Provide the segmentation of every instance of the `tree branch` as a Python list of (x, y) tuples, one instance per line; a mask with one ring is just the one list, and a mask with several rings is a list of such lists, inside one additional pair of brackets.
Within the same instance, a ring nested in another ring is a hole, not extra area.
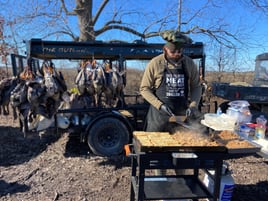
[(95, 35), (97, 36), (109, 30), (115, 29), (120, 30), (121, 30), (131, 33), (140, 37), (143, 39), (152, 37), (159, 36), (160, 34), (160, 32), (151, 32), (147, 34), (141, 33), (131, 28), (123, 26), (117, 25), (109, 25), (111, 26), (106, 26), (101, 29), (95, 31)]
[(182, 23), (188, 24), (189, 23), (201, 13), (201, 11), (202, 11), (208, 7), (209, 1), (205, 4), (205, 5), (194, 13), (194, 15), (190, 17), (187, 21), (188, 22), (184, 22)]
[(99, 17), (102, 12), (102, 11), (105, 7), (109, 1), (110, 0), (103, 0), (102, 4), (101, 5), (96, 13), (96, 14), (92, 21), (93, 23), (94, 26)]
[(188, 34), (192, 33), (197, 34), (201, 33), (207, 35), (212, 38), (216, 40), (218, 43), (223, 45), (229, 48), (234, 48), (235, 44), (234, 46), (233, 42), (226, 37), (224, 37), (218, 34), (219, 33), (224, 34), (226, 36), (233, 38), (234, 40), (239, 42), (242, 43), (239, 39), (232, 34), (224, 30), (220, 29), (216, 30), (207, 29), (197, 26), (195, 26), (193, 27), (187, 31), (185, 32), (181, 32), (184, 34)]
[(73, 41), (78, 41), (78, 37), (75, 36), (72, 32), (66, 31), (60, 30), (62, 31), (58, 31), (52, 32), (46, 35), (45, 37), (47, 37), (59, 34), (63, 34), (67, 35), (71, 37)]
[(144, 34), (137, 31), (131, 28), (123, 26), (117, 25), (111, 25), (109, 26), (104, 26), (104, 27), (100, 29), (95, 31), (95, 35), (97, 36), (109, 30), (116, 29), (125, 31), (141, 37), (141, 38), (145, 38), (145, 35)]
[(112, 20), (107, 22), (106, 22), (104, 26), (104, 27), (108, 26), (112, 24), (121, 24), (122, 23), (121, 19), (120, 21)]
[(71, 15), (75, 16), (77, 14), (75, 12), (71, 12), (67, 10), (65, 3), (65, 0), (61, 0), (61, 8), (63, 9), (66, 14), (67, 15)]

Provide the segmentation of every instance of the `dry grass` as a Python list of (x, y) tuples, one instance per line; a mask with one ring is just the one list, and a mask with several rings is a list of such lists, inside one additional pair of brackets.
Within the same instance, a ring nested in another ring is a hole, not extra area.
[(217, 72), (207, 72), (205, 78), (208, 83), (210, 83), (216, 81), (231, 83), (232, 82), (243, 82), (252, 83), (253, 81), (254, 76), (254, 72), (234, 72), (236, 73), (230, 72), (225, 72), (221, 73)]
[[(216, 81), (231, 83), (232, 82), (243, 82), (252, 83), (254, 75), (254, 72), (225, 72), (221, 73), (217, 72), (206, 72), (205, 79), (208, 83), (210, 83)], [(127, 69), (126, 78), (127, 76), (127, 82), (125, 90), (125, 94), (138, 94), (139, 92), (139, 86), (143, 75), (143, 71), (142, 70), (134, 69)], [(77, 74), (77, 69), (63, 68), (59, 70), (63, 73), (68, 89), (70, 89), (76, 87), (74, 81), (75, 81), (75, 77)], [(0, 74), (1, 78), (6, 77), (7, 73), (5, 68), (0, 68)], [(9, 68), (8, 76), (13, 76)]]
[[(252, 83), (254, 75), (254, 72), (238, 72), (234, 73), (230, 72), (225, 72), (221, 73), (217, 72), (207, 72), (206, 75), (205, 80), (209, 83), (220, 80), (221, 82), (225, 82), (229, 83), (234, 82), (243, 82)], [(126, 94), (137, 94), (139, 91), (139, 86), (143, 75), (143, 71), (142, 70), (134, 69), (127, 69), (127, 74), (126, 72), (127, 80), (127, 84), (125, 90)], [(68, 88), (76, 87), (75, 86), (74, 81), (77, 74), (77, 70), (75, 69), (62, 69), (63, 74), (67, 83)]]
[[(209, 85), (212, 82), (219, 81), (219, 77), (221, 82), (225, 82), (229, 83), (234, 82), (243, 82), (252, 83), (254, 75), (254, 72), (243, 72), (239, 73), (239, 72), (235, 73), (229, 72), (220, 73), (216, 72), (207, 72), (205, 78)], [(125, 95), (139, 95), (139, 88), (141, 80), (143, 75), (143, 71), (142, 70), (132, 69), (127, 69), (127, 81), (126, 86), (124, 91)], [(77, 70), (67, 69), (62, 70), (62, 71), (66, 80), (69, 89), (76, 87), (74, 83), (75, 75), (77, 74)], [(215, 107), (217, 107), (215, 104), (215, 100), (219, 104), (225, 100), (218, 97), (212, 97), (210, 98), (208, 106), (203, 108), (205, 112), (215, 112)], [(144, 102), (142, 101), (144, 100), (140, 97), (141, 98), (136, 99), (136, 97), (126, 97), (125, 99), (126, 103)]]

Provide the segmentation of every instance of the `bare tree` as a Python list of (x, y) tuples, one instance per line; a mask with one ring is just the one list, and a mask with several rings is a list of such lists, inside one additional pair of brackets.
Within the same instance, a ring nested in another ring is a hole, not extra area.
[(250, 0), (248, 4), (248, 1), (242, 0), (242, 2), (246, 4), (252, 8), (257, 9), (257, 10), (262, 12), (264, 15), (268, 16), (268, 1), (266, 0)]
[[(139, 32), (134, 29), (130, 28), (129, 26), (125, 26), (120, 18), (118, 20), (117, 17), (119, 16), (119, 12), (115, 11), (113, 16), (111, 20), (107, 21), (104, 25), (104, 26), (99, 29), (95, 30), (95, 26), (103, 10), (107, 5), (109, 2), (109, 0), (103, 0), (96, 13), (94, 17), (93, 15), (92, 8), (93, 0), (76, 0), (76, 6), (74, 10), (72, 11), (68, 11), (65, 4), (65, 0), (61, 0), (62, 6), (62, 7), (67, 15), (75, 15), (78, 17), (79, 25), (80, 30), (79, 41), (84, 41), (95, 40), (96, 37), (105, 32), (109, 30), (116, 29), (125, 31), (138, 36), (144, 39), (145, 38), (157, 36), (159, 35), (159, 32), (153, 32), (147, 33), (149, 34)], [(160, 22), (165, 20), (161, 19)]]
[[(220, 45), (215, 47), (213, 56), (210, 56), (213, 58), (211, 58), (214, 62), (215, 64), (214, 71), (218, 72), (217, 75), (217, 81), (220, 82), (222, 81), (223, 73), (223, 72), (232, 70), (235, 77), (235, 71), (236, 73), (234, 66), (236, 66), (236, 63), (235, 54), (234, 50), (227, 48), (222, 45)], [(238, 70), (240, 69), (235, 69)]]
[[(142, 11), (128, 10), (123, 10), (119, 4), (119, 9), (113, 9), (113, 15), (98, 29), (96, 25), (100, 20), (104, 13), (105, 8), (108, 8), (111, 2), (110, 0), (103, 0), (94, 13), (93, 4), (94, 0), (76, 0), (74, 9), (70, 5), (70, 0), (61, 0), (49, 1), (47, 2), (40, 0), (41, 2), (24, 5), (26, 7), (20, 7), (22, 15), (17, 14), (17, 18), (13, 17), (12, 23), (29, 24), (40, 24), (42, 29), (42, 33), (45, 37), (54, 36), (66, 35), (70, 37), (74, 40), (85, 41), (94, 40), (103, 33), (112, 30), (121, 30), (137, 36), (142, 39), (159, 36), (162, 31), (166, 29), (177, 29), (183, 33), (191, 35), (196, 34), (202, 34), (212, 38), (218, 42), (227, 46), (231, 47), (235, 46), (233, 42), (239, 40), (236, 34), (229, 32), (223, 22), (219, 23), (220, 20), (210, 27), (205, 27), (198, 25), (194, 22), (197, 18), (201, 18), (202, 14), (208, 9), (213, 8), (213, 0), (209, 0), (194, 13), (192, 13), (187, 16), (182, 16), (186, 9), (183, 6), (183, 0), (180, 0), (176, 3), (171, 4), (167, 3), (167, 8), (164, 14), (154, 13), (153, 9), (149, 15)], [(125, 16), (135, 18), (146, 14), (149, 23), (142, 28), (135, 26), (127, 22)], [(77, 17), (79, 33), (72, 26), (68, 21), (71, 17)], [(38, 34), (38, 30), (28, 30), (31, 31), (35, 31), (34, 35)], [(173, 9), (178, 4), (178, 10)], [(56, 27), (52, 32), (51, 27)], [(16, 13), (11, 11), (15, 17)]]
[(12, 46), (8, 43), (6, 41), (4, 35), (4, 27), (5, 21), (4, 16), (3, 18), (0, 14), (0, 47), (1, 63), (3, 63), (5, 65), (6, 69), (7, 77), (8, 75), (8, 61), (7, 56), (8, 56), (10, 52), (17, 53), (17, 49), (13, 46)]
[[(162, 1), (166, 4), (166, 8), (162, 8), (165, 12), (157, 13), (152, 10), (145, 13), (143, 9), (137, 10), (130, 8), (126, 9), (125, 5), (129, 4), (132, 1), (120, 1), (102, 0), (99, 5), (92, 5), (97, 2), (93, 0), (77, 0), (74, 2), (70, 0), (36, 0), (31, 3), (20, 5), (19, 8), (14, 8), (18, 1), (9, 0), (2, 4), (3, 8), (7, 8), (5, 4), (14, 5), (12, 8), (3, 9), (3, 11), (8, 11), (5, 16), (7, 18), (6, 25), (10, 32), (6, 37), (18, 50), (20, 46), (17, 41), (22, 38), (26, 40), (33, 37), (52, 38), (56, 40), (64, 40), (85, 41), (94, 40), (103, 34), (113, 30), (121, 31), (134, 36), (138, 39), (144, 40), (153, 37), (159, 36), (163, 30), (172, 29), (178, 29), (179, 31), (192, 37), (195, 35), (202, 35), (206, 38), (203, 42), (208, 43), (215, 42), (228, 48), (237, 49), (237, 45), (243, 45), (245, 42), (241, 36), (241, 27), (234, 29), (230, 29), (231, 25), (224, 21), (224, 19), (215, 15), (208, 19), (208, 14), (225, 3), (213, 0), (208, 0), (196, 9), (187, 9), (185, 0), (175, 0), (171, 2)], [(116, 7), (110, 6), (116, 1)], [(77, 25), (73, 26), (75, 21), (77, 21)], [(104, 17), (109, 14), (109, 18)], [(130, 22), (129, 19), (135, 19)]]

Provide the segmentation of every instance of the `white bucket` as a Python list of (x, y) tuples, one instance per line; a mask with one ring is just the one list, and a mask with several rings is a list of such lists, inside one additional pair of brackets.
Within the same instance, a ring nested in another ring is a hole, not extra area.
[[(231, 174), (225, 174), (221, 176), (220, 192), (219, 195), (219, 201), (231, 201), (232, 197), (232, 195), (234, 187), (235, 186), (233, 176), (232, 178)], [(207, 174), (206, 173), (203, 182), (210, 192), (213, 193), (214, 187), (214, 180)], [(214, 175), (215, 171), (210, 171), (209, 170), (210, 174)]]

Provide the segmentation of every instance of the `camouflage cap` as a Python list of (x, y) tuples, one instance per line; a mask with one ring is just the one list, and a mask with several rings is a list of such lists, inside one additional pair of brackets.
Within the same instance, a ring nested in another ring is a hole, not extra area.
[(180, 47), (184, 44), (188, 44), (192, 43), (192, 39), (185, 35), (175, 30), (166, 30), (161, 33), (162, 38), (167, 41), (167, 46), (175, 47), (179, 48)]

